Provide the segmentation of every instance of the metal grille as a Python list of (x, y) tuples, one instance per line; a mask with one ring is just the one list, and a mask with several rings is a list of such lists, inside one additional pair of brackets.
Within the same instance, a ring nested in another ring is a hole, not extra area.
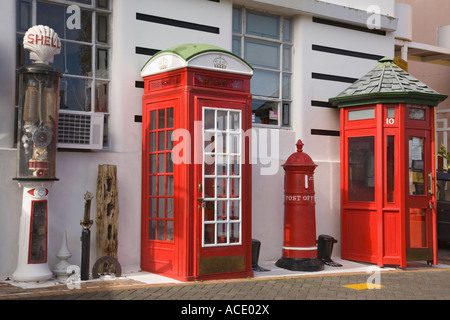
[(91, 115), (74, 114), (64, 113), (59, 113), (58, 132), (58, 143), (78, 144), (82, 145), (86, 145), (90, 144)]

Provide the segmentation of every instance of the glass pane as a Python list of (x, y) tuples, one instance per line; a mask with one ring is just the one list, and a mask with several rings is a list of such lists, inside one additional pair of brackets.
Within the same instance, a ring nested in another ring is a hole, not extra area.
[(164, 218), (165, 216), (165, 199), (163, 198), (159, 198), (158, 201), (158, 217), (160, 218)]
[(357, 120), (374, 119), (375, 117), (375, 109), (371, 108), (373, 109), (354, 110), (349, 111), (348, 114), (348, 121)]
[(158, 195), (163, 196), (165, 195), (165, 176), (158, 176)]
[(260, 70), (256, 69), (252, 78), (251, 85), (251, 93), (254, 95), (271, 97), (275, 98), (279, 98), (280, 93), (280, 89), (279, 78), (280, 74), (277, 72), (268, 71), (264, 70)]
[(215, 173), (215, 156), (213, 155), (207, 155), (209, 156), (204, 156), (208, 158), (208, 161), (205, 161), (204, 166), (204, 175), (214, 175)]
[(241, 174), (240, 173), (240, 160), (238, 156), (230, 156), (230, 166), (229, 164), (230, 169), (229, 174), (233, 176)]
[(172, 108), (167, 108), (167, 128), (173, 128), (174, 126), (174, 109)]
[(165, 173), (165, 155), (164, 153), (160, 153), (159, 155), (158, 153), (158, 172), (161, 173)]
[(204, 112), (204, 126), (205, 130), (211, 130), (215, 129), (215, 110), (207, 109), (205, 109)]
[(18, 1), (17, 18), (17, 31), (19, 31), (26, 32), (31, 26), (31, 9), (32, 7), (31, 0), (21, 0), (23, 1)]
[(204, 227), (204, 244), (214, 244), (215, 234), (215, 225), (213, 224), (205, 224)]
[(291, 24), (291, 20), (284, 18), (283, 23), (283, 41), (286, 42), (291, 42), (292, 40), (291, 31), (292, 33)]
[(226, 198), (227, 196), (227, 179), (225, 178), (217, 178), (217, 197)]
[(409, 108), (409, 119), (416, 120), (425, 120), (425, 110), (423, 109)]
[(252, 122), (256, 123), (269, 124), (278, 125), (278, 102), (270, 101), (256, 100), (252, 100), (252, 109), (253, 114), (252, 118)]
[(67, 6), (47, 3), (43, 2), (37, 2), (37, 23), (38, 25), (42, 24), (50, 27), (58, 34), (61, 39), (65, 39), (86, 42), (92, 42), (92, 12), (85, 10), (80, 10), (80, 21), (77, 21), (77, 15), (74, 11), (67, 13)]
[(91, 86), (92, 82), (91, 80), (70, 78), (71, 77), (63, 77), (60, 82), (60, 109), (70, 110), (77, 111), (91, 111)]
[(106, 15), (97, 14), (97, 40), (98, 42), (107, 43), (108, 41), (108, 25), (109, 25), (108, 21), (109, 17)]
[(227, 201), (217, 201), (217, 220), (227, 220)]
[(163, 240), (165, 239), (164, 234), (165, 236), (164, 227), (164, 220), (158, 220), (157, 223), (157, 240)]
[(225, 131), (226, 131), (228, 127), (228, 123), (227, 111), (217, 111), (217, 125), (216, 130)]
[(240, 56), (242, 56), (241, 41), (242, 40), (238, 37), (233, 37), (232, 40), (232, 52), (237, 55)]
[(97, 49), (96, 60), (96, 77), (105, 79), (109, 78), (108, 69), (108, 50), (106, 49)]
[(291, 46), (284, 45), (283, 48), (283, 71), (291, 71)]
[(253, 66), (260, 67), (269, 68), (279, 70), (280, 68), (280, 46), (279, 44), (256, 40), (252, 40), (246, 39), (244, 43), (245, 49), (245, 54), (244, 59)]
[(156, 200), (158, 199), (154, 198), (150, 198), (150, 217), (156, 217), (156, 209), (157, 211), (156, 204)]
[(95, 111), (98, 112), (108, 112), (108, 98), (109, 84), (108, 82), (98, 81), (98, 79), (95, 83), (95, 88), (96, 98), (95, 103), (96, 103), (95, 107)]
[(240, 129), (240, 113), (238, 112), (230, 112), (230, 130), (233, 131), (239, 131)]
[(230, 201), (230, 219), (232, 220), (236, 220), (240, 218), (240, 202), (238, 201)]
[(242, 10), (239, 8), (233, 8), (232, 25), (233, 34), (234, 33), (242, 34)]
[(254, 35), (262, 37), (266, 37), (274, 39), (279, 39), (280, 29), (279, 17), (274, 15), (258, 13), (253, 11), (247, 10), (246, 19), (246, 34)]
[(150, 157), (150, 173), (155, 174), (157, 172), (156, 167), (156, 154), (151, 154)]
[(203, 188), (204, 190), (204, 197), (207, 198), (215, 198), (215, 178), (206, 178), (205, 177), (204, 182), (205, 180)]
[(166, 193), (168, 196), (172, 196), (174, 191), (174, 188), (173, 175), (168, 175), (167, 178), (167, 188)]
[(150, 195), (156, 195), (156, 176), (151, 176), (150, 179)]
[(150, 133), (150, 151), (152, 152), (156, 151), (156, 147), (157, 143), (156, 142), (156, 138), (157, 134), (155, 132), (151, 132), (153, 133)]
[(174, 217), (173, 213), (173, 198), (167, 198), (166, 201), (166, 217), (170, 219), (172, 219)]
[(173, 221), (167, 221), (166, 224), (166, 240), (171, 241), (173, 241)]
[(425, 195), (425, 188), (424, 155), (424, 138), (420, 137), (409, 137), (409, 187), (410, 195)]
[(291, 74), (283, 74), (282, 77), (283, 77), (282, 92), (282, 98), (285, 99), (291, 99)]
[[(96, 0), (96, 4), (97, 8), (104, 9), (109, 9), (109, 0)], [(89, 1), (91, 0), (87, 0)]]
[(166, 141), (166, 150), (170, 150), (169, 151), (173, 149), (173, 142), (172, 138), (173, 136), (173, 132), (172, 130), (168, 130), (167, 132)]
[(216, 152), (221, 153), (226, 153), (228, 149), (227, 142), (227, 134), (223, 133), (217, 133), (216, 144)]
[(92, 77), (92, 46), (83, 44), (73, 43), (62, 41), (61, 44), (61, 54), (55, 56), (53, 66), (65, 74), (68, 74), (80, 76)]
[(162, 109), (158, 110), (158, 129), (164, 129), (165, 127), (165, 109)]
[(227, 156), (217, 156), (217, 175), (219, 176), (223, 176), (228, 174), (227, 167), (228, 165)]
[(395, 136), (387, 136), (386, 147), (386, 158), (387, 156), (386, 167), (387, 173), (386, 182), (387, 202), (391, 203), (395, 201), (394, 195), (395, 181), (395, 139), (394, 141)]
[(375, 181), (374, 144), (374, 136), (368, 136), (366, 137), (357, 137), (348, 139), (348, 199), (350, 201), (375, 201), (375, 193), (374, 189)]
[(166, 172), (169, 173), (173, 173), (173, 166), (172, 153), (167, 153), (166, 156)]
[(214, 221), (215, 219), (215, 202), (213, 201), (205, 201), (204, 206), (204, 221)]
[(158, 134), (158, 151), (165, 151), (166, 146), (165, 143), (165, 131), (160, 131)]
[(232, 243), (238, 243), (240, 240), (240, 223), (231, 223), (230, 226), (231, 230), (230, 234), (230, 238), (229, 242)]
[(227, 235), (227, 224), (218, 224), (217, 229), (217, 242), (218, 244), (222, 243), (226, 243), (228, 242)]
[(156, 220), (150, 220), (149, 229), (149, 239), (154, 240), (156, 239)]
[(156, 130), (156, 111), (151, 111), (150, 120), (150, 130)]
[(230, 198), (236, 198), (240, 197), (240, 179), (238, 178), (232, 178), (234, 179), (230, 179)]

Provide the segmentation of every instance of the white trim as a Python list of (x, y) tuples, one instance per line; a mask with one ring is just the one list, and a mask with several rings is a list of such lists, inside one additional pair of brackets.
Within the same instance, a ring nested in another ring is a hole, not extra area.
[(313, 250), (317, 250), (317, 247), (316, 246), (312, 247), (290, 247), (282, 246), (283, 251), (284, 250), (288, 250), (303, 251)]

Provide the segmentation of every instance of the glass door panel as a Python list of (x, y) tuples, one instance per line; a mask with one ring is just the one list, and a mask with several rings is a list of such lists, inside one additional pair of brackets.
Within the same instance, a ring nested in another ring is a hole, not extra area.
[(426, 145), (427, 141), (425, 136), (418, 134), (409, 136), (408, 141), (408, 145), (409, 155), (408, 159), (409, 169), (409, 199), (408, 203), (409, 207), (407, 211), (409, 226), (408, 230), (409, 234), (409, 248), (427, 248), (432, 245), (429, 242), (429, 235), (431, 234), (430, 225), (430, 221), (431, 209), (428, 207), (432, 197), (428, 194), (426, 174), (431, 171), (430, 164), (429, 149)]
[(217, 108), (205, 108), (203, 110), (203, 153), (202, 176), (203, 195), (202, 210), (202, 238), (204, 247), (237, 244), (241, 244), (241, 188), (242, 178), (240, 174), (242, 161), (241, 132), (241, 112), (236, 110)]

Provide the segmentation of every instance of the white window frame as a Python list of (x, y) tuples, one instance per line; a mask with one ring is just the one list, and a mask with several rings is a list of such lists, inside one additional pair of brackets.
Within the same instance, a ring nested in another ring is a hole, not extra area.
[[(234, 7), (233, 10), (237, 9), (241, 11), (240, 18), (240, 24), (241, 28), (240, 33), (235, 32), (235, 30), (232, 31), (233, 40), (238, 39), (240, 40), (240, 52), (233, 52), (243, 58), (245, 57), (245, 39), (262, 41), (278, 45), (279, 47), (279, 69), (266, 68), (252, 65), (255, 70), (277, 72), (279, 76), (279, 92), (278, 97), (272, 97), (257, 95), (252, 92), (252, 99), (256, 100), (272, 102), (278, 104), (278, 124), (264, 124), (253, 122), (252, 125), (256, 127), (277, 128), (292, 128), (291, 110), (292, 106), (292, 89), (293, 39), (292, 19), (278, 14), (265, 12), (250, 8), (242, 7)], [(248, 34), (246, 32), (246, 14), (248, 10), (257, 14), (278, 16), (279, 20), (279, 39), (276, 39)], [(290, 94), (289, 98), (283, 98), (283, 75), (290, 75), (291, 80), (288, 89)], [(284, 70), (284, 49), (287, 45), (291, 48), (290, 55), (290, 66), (289, 70)], [(289, 40), (284, 40), (284, 32), (285, 20), (289, 21), (290, 28), (289, 33)], [(288, 114), (284, 114), (286, 110)]]

